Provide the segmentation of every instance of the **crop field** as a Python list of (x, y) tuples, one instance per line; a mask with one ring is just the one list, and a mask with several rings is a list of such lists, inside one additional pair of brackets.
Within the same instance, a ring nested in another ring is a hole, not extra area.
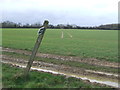
[[(53, 30), (51, 29), (47, 29), (44, 38), (41, 45), (39, 49), (39, 52), (46, 53), (61, 55), (68, 56), (77, 56), (83, 58), (96, 58), (101, 60), (105, 60), (114, 62), (118, 62), (118, 31), (116, 30), (95, 30), (76, 30), (69, 29), (71, 30), (57, 29)], [(20, 49), (29, 50), (31, 51), (34, 46), (37, 36), (37, 30), (39, 29), (3, 29), (2, 34), (3, 34), (2, 41), (3, 39), (2, 45), (3, 47), (7, 47), (16, 49)]]
[(2, 31), (2, 63), (3, 63), (2, 67), (3, 73), (2, 77), (3, 87), (22, 88), (43, 88), (45, 87), (50, 88), (48, 87), (55, 88), (73, 88), (71, 87), (80, 88), (103, 88), (118, 87), (118, 67), (119, 69), (118, 63), (119, 65), (118, 58), (118, 31), (116, 30), (96, 30), (68, 29), (47, 29), (46, 31), (40, 47), (35, 58), (33, 63), (31, 69), (29, 76), (29, 80), (25, 81), (22, 75), (23, 73), (24, 67), (26, 67), (28, 61), (30, 57), (30, 56), (38, 35), (38, 29), (28, 28), (3, 28)]

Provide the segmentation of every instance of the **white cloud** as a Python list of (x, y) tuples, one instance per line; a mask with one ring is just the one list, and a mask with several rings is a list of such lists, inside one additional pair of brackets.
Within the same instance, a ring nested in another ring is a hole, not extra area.
[(1, 6), (5, 8), (16, 9), (27, 9), (25, 8), (30, 9), (32, 8), (37, 9), (42, 9), (40, 8), (45, 9), (70, 9), (74, 8), (72, 9), (77, 8), (75, 9), (79, 8), (80, 10), (80, 6), (82, 8), (89, 8), (87, 7), (92, 8), (102, 8), (102, 7), (106, 8), (106, 7), (110, 9), (115, 10), (115, 8), (118, 6), (116, 6), (119, 0), (96, 0), (98, 1), (94, 0), (88, 0), (90, 1), (86, 0), (1, 0)]
[[(77, 18), (80, 19), (86, 19), (86, 23), (87, 22), (90, 22), (88, 20), (92, 17), (95, 25), (97, 22), (97, 20), (104, 19), (106, 18), (106, 23), (109, 19), (110, 21), (107, 22), (113, 23), (112, 22), (117, 22), (118, 5), (118, 1), (120, 0), (0, 0), (0, 8), (4, 9), (3, 10), (3, 17), (8, 19), (9, 18), (13, 16), (9, 16), (9, 14), (14, 16), (19, 14), (15, 14), (17, 13), (21, 13), (23, 15), (28, 14), (26, 13), (30, 14), (34, 13), (33, 18), (41, 17), (39, 15), (35, 16), (35, 12), (37, 14), (41, 14), (42, 17), (51, 18), (51, 20), (58, 19), (64, 19), (62, 20), (57, 20), (55, 21), (60, 21), (67, 22), (67, 21), (72, 23), (72, 21), (75, 23), (75, 22), (79, 23), (80, 21), (79, 19), (77, 22)], [(67, 19), (71, 19), (71, 18), (74, 20), (69, 20)], [(103, 20), (103, 23), (105, 23), (105, 20)], [(44, 14), (48, 14), (49, 15), (46, 15)], [(43, 13), (44, 15), (44, 17), (43, 17)], [(99, 23), (101, 23), (102, 21)]]

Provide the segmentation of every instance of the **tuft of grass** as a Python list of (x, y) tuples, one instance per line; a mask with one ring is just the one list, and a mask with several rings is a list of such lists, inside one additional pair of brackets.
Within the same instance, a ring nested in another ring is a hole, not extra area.
[(89, 83), (84, 83), (82, 80), (70, 77), (71, 78), (66, 78), (65, 76), (59, 75), (55, 75), (48, 73), (41, 72), (31, 71), (29, 74), (29, 79), (26, 81), (25, 81), (23, 76), (21, 74), (19, 76), (19, 72), (20, 73), (24, 70), (23, 69), (14, 67), (10, 65), (6, 64), (3, 64), (3, 68), (2, 66), (3, 72), (2, 78), (3, 85), (4, 87), (2, 88), (74, 88), (72, 87), (77, 88), (99, 88), (102, 86), (87, 84)]

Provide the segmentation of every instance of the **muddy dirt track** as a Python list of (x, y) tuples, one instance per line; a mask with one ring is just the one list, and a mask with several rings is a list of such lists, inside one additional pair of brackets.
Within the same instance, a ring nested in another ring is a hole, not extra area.
[[(47, 58), (59, 60), (63, 60), (64, 62), (64, 60), (69, 61), (73, 61), (87, 63), (93, 65), (103, 66), (114, 67), (118, 68), (118, 63), (106, 61), (100, 60), (93, 58), (84, 58), (84, 59), (79, 57), (65, 56), (50, 54), (37, 53), (37, 55), (36, 56), (44, 58)], [(22, 50), (7, 48), (2, 48), (2, 51), (9, 52), (13, 52), (21, 54), (30, 55), (31, 55), (31, 52), (30, 51)]]
[[(72, 75), (76, 76), (80, 76), (82, 77), (91, 78), (86, 81), (89, 82), (90, 82), (91, 79), (95, 81), (95, 80), (98, 81), (96, 80), (103, 82), (103, 84), (106, 85), (114, 87), (117, 87), (118, 79), (118, 74), (115, 74), (103, 72), (98, 72), (96, 71), (83, 69), (75, 67), (63, 65), (57, 65), (52, 63), (48, 63), (39, 61), (34, 61), (33, 63), (33, 67), (39, 68), (47, 70), (53, 70), (51, 71), (61, 72), (65, 74), (67, 73), (68, 74), (74, 76)], [(82, 62), (87, 63), (92, 65), (96, 65), (109, 67), (118, 68), (118, 63), (113, 63), (106, 61), (101, 61), (93, 58), (85, 59), (84, 60), (79, 57), (64, 56), (49, 54), (37, 53), (37, 57), (47, 58), (52, 59), (62, 60), (65, 61), (65, 60), (69, 61)], [(28, 61), (23, 58), (19, 58), (11, 57), (8, 55), (2, 55), (2, 60), (3, 64), (4, 62), (13, 64), (17, 64), (26, 66), (27, 62)], [(31, 52), (25, 50), (21, 50), (6, 48), (2, 48), (2, 51), (5, 52), (12, 52), (20, 54), (31, 55)], [(98, 83), (100, 82), (96, 82), (94, 83)], [(107, 83), (104, 83), (105, 82), (107, 81)]]

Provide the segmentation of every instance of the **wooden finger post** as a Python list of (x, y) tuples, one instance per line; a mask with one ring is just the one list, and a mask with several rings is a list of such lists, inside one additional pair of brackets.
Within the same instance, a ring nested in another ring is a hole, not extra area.
[(46, 20), (45, 20), (42, 27), (41, 27), (39, 32), (38, 35), (37, 39), (35, 44), (31, 55), (27, 65), (24, 72), (25, 77), (29, 76), (28, 75), (33, 62), (37, 52), (42, 40), (47, 27), (49, 22)]

